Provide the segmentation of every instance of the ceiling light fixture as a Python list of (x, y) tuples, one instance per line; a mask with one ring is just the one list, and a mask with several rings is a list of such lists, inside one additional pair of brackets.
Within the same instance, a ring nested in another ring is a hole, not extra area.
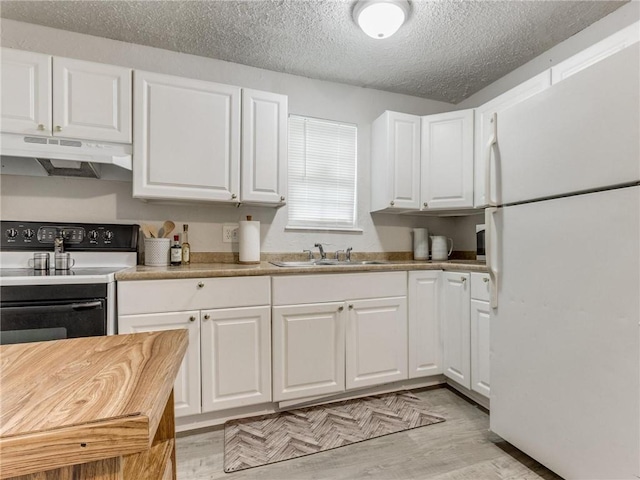
[(355, 6), (353, 12), (353, 17), (355, 21), (366, 34), (371, 37), (377, 39), (384, 39), (389, 37), (395, 33), (400, 28), (407, 18), (409, 11), (409, 4), (407, 0), (359, 0)]

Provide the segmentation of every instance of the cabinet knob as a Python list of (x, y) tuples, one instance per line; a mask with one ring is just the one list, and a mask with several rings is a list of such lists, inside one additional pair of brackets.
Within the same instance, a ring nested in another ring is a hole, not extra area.
[(194, 316), (190, 316), (189, 319), (192, 323), (193, 322), (196, 320), (196, 317)]
[(37, 129), (40, 131), (44, 131), (45, 129), (44, 124), (38, 124)]
[(351, 304), (348, 306), (349, 310), (352, 310), (354, 308), (353, 304)]
[(55, 127), (55, 131), (57, 132), (61, 132), (62, 131), (62, 127), (58, 125)]
[(426, 202), (424, 202), (423, 205), (424, 207), (428, 207), (428, 203)]
[(466, 277), (462, 276), (460, 279), (462, 283), (465, 283), (467, 279)]
[(392, 200), (390, 203), (390, 206), (394, 206), (395, 204), (394, 200), (393, 202)]
[(488, 283), (489, 282), (489, 278), (488, 277), (484, 277), (483, 280), (484, 283)]
[(232, 199), (236, 199), (237, 197), (237, 195), (236, 194), (232, 194), (231, 197)]
[(205, 320), (209, 320), (211, 318), (209, 314), (205, 314), (204, 317)]
[(285, 201), (285, 196), (280, 196), (280, 201), (283, 202)]
[(199, 287), (197, 288), (202, 288), (206, 285), (202, 282), (199, 282), (197, 286)]
[(344, 310), (344, 306), (340, 306), (338, 309), (339, 312), (342, 312)]

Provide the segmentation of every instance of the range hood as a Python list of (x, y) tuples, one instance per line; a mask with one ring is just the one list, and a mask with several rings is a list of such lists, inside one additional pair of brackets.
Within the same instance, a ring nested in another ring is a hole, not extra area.
[(113, 166), (130, 172), (132, 168), (131, 145), (53, 137), (26, 136), (14, 134), (2, 133), (0, 139), (0, 155), (2, 155), (2, 173), (32, 175), (67, 176), (91, 178), (102, 178), (103, 167), (109, 168)]

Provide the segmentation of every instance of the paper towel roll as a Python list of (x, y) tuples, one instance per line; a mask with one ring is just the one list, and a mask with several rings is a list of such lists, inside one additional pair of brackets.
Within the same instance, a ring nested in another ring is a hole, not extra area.
[(239, 263), (246, 264), (255, 264), (260, 263), (260, 221), (250, 221), (251, 217), (247, 217), (248, 220), (239, 222)]

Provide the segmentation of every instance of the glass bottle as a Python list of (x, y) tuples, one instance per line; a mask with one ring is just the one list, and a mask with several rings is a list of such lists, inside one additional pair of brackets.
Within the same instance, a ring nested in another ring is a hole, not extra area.
[(170, 249), (170, 264), (173, 266), (177, 266), (181, 265), (182, 255), (182, 249), (179, 242), (179, 235), (174, 235), (174, 243)]
[(182, 247), (182, 265), (190, 265), (190, 245), (188, 241), (188, 224), (183, 224)]

